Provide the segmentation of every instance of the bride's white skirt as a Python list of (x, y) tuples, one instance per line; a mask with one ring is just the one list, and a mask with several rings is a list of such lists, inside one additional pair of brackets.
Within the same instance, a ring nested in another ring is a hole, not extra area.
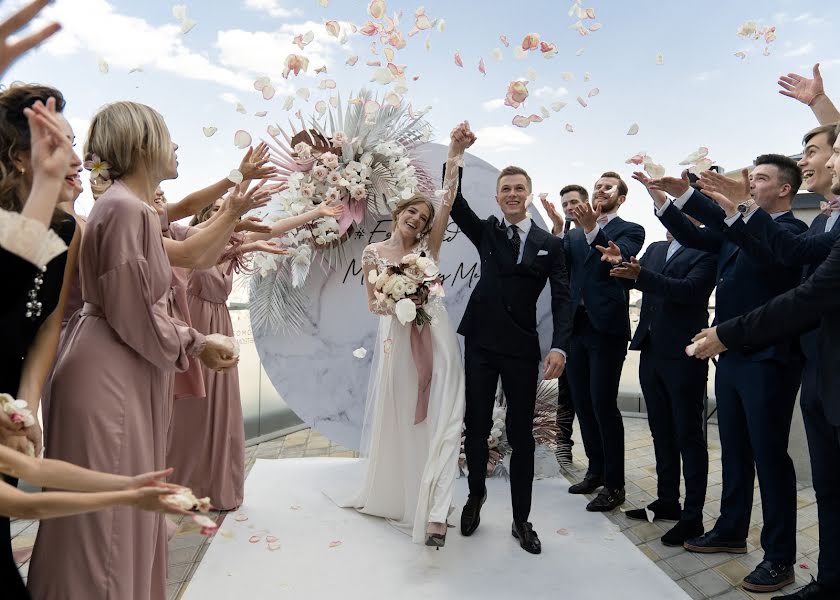
[(445, 522), (451, 509), (454, 483), (456, 478), (465, 402), (463, 363), (455, 332), (441, 301), (435, 300), (429, 312), (434, 318), (430, 325), (433, 351), (433, 371), (427, 420), (414, 425), (418, 385), (410, 341), (410, 329), (391, 316), (380, 316), (376, 350), (371, 373), (361, 449), (364, 479), (359, 489), (342, 499), (330, 494), (341, 506), (352, 506), (364, 513), (388, 518), (397, 526), (411, 530), (414, 543), (424, 542), (428, 522)]

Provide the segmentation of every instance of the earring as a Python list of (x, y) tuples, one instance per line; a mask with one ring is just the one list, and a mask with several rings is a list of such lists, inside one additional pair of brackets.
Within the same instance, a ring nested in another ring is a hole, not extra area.
[(25, 174), (26, 170), (25, 167), (19, 167), (19, 171), (21, 175)]

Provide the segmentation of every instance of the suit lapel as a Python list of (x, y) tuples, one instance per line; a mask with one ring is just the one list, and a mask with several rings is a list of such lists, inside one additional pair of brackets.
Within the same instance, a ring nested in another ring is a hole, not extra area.
[(515, 264), (512, 246), (507, 236), (507, 231), (502, 222), (496, 221), (493, 228), (495, 246), (498, 259), (500, 265), (509, 266)]
[(667, 269), (670, 265), (674, 264), (675, 260), (682, 254), (685, 249), (685, 247), (681, 245), (673, 254), (670, 259), (667, 259), (667, 255), (668, 247), (665, 248), (665, 261), (663, 271)]
[(538, 251), (544, 240), (544, 236), (548, 234), (537, 226), (535, 222), (532, 221), (528, 236), (526, 237), (521, 266), (529, 266), (535, 260)]

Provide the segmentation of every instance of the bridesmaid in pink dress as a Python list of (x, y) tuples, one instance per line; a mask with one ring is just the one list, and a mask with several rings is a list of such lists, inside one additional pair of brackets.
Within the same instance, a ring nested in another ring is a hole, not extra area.
[[(214, 369), (229, 368), (237, 364), (228, 340), (210, 339), (168, 316), (166, 305), (172, 273), (161, 235), (160, 219), (148, 203), (161, 180), (177, 177), (176, 149), (160, 114), (138, 103), (118, 102), (102, 108), (92, 121), (85, 154), (96, 154), (109, 163), (114, 183), (92, 209), (81, 246), (80, 269), (82, 293), (85, 303), (56, 366), (53, 381), (47, 456), (69, 461), (84, 467), (125, 475), (165, 469), (166, 434), (171, 412), (171, 382), (175, 370), (185, 370), (192, 355)], [(37, 600), (84, 599), (161, 600), (165, 597), (166, 563), (166, 536), (163, 516), (115, 507), (96, 513), (44, 521), (40, 526), (29, 571), (29, 589)]]

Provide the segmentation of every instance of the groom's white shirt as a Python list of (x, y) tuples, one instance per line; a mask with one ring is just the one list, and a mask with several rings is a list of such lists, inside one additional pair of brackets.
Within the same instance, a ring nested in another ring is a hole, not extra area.
[[(503, 217), (502, 224), (506, 231), (507, 238), (511, 240), (512, 234), (512, 230), (510, 229), (510, 225), (516, 225), (520, 233), (520, 243), (519, 254), (517, 258), (517, 264), (521, 263), (523, 256), (526, 241), (532, 225), (531, 218), (526, 216), (525, 218), (516, 223), (510, 223), (507, 219)], [(567, 354), (564, 350), (557, 348), (551, 348), (550, 352), (558, 352), (562, 354), (564, 358), (568, 358)]]

